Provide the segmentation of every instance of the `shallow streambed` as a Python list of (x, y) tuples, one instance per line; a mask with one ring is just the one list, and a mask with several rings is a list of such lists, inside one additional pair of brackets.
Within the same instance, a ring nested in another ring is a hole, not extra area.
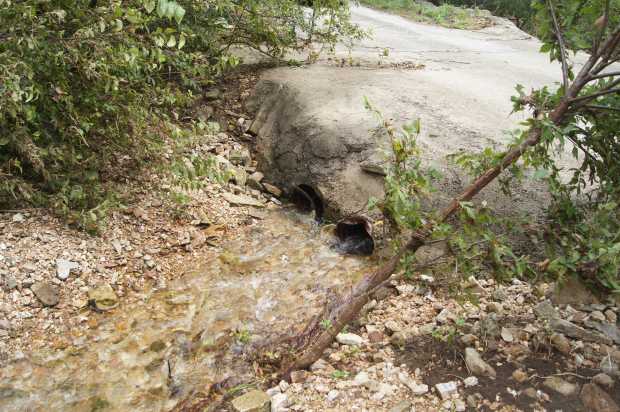
[(303, 327), (305, 321), (323, 305), (328, 288), (341, 291), (365, 273), (374, 263), (371, 259), (339, 255), (331, 246), (335, 239), (308, 216), (291, 212), (273, 211), (263, 221), (239, 230), (222, 244), (221, 253), (195, 262), (186, 274), (171, 282), (165, 290), (152, 290), (138, 303), (123, 305), (104, 315), (99, 325), (85, 336), (74, 339), (71, 346), (65, 349), (34, 353), (3, 366), (0, 375), (0, 411), (162, 411), (171, 409), (192, 390), (200, 389), (231, 376), (240, 376), (247, 372), (247, 366), (240, 355), (245, 344)]

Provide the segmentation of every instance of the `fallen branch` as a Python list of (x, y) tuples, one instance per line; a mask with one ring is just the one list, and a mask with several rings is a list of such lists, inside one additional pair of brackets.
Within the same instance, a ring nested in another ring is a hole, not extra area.
[[(469, 201), (494, 180), (506, 169), (512, 165), (527, 151), (541, 142), (543, 133), (543, 123), (538, 121), (533, 123), (522, 142), (508, 151), (499, 163), (482, 174), (459, 195), (454, 198), (439, 214), (437, 220), (428, 223), (414, 232), (407, 243), (386, 263), (372, 274), (368, 275), (354, 285), (345, 297), (332, 301), (321, 317), (313, 319), (302, 333), (291, 339), (292, 345), (281, 361), (279, 375), (284, 378), (289, 378), (292, 371), (307, 368), (322, 356), (324, 350), (330, 346), (338, 333), (348, 324), (356, 318), (364, 306), (370, 299), (372, 292), (380, 285), (391, 278), (405, 255), (414, 253), (427, 242), (437, 224), (444, 222), (458, 211), (462, 202)], [(539, 114), (538, 120), (545, 120), (559, 127), (570, 117), (571, 104), (591, 79), (592, 74), (599, 74), (591, 71), (595, 67), (601, 67), (600, 58), (607, 59), (614, 54), (614, 50), (608, 50), (618, 46), (617, 31), (604, 42), (602, 47), (590, 56), (555, 107), (547, 113)], [(583, 98), (591, 99), (594, 94)], [(326, 329), (320, 325), (330, 325)]]

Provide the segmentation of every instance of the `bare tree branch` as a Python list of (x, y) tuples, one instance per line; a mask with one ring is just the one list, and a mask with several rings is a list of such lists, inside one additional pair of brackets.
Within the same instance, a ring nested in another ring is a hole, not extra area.
[(586, 105), (585, 108), (596, 110), (604, 110), (620, 112), (620, 108), (607, 106), (601, 105)]
[(620, 71), (616, 71), (612, 72), (607, 72), (592, 76), (590, 76), (590, 80), (595, 80), (604, 78), (609, 77), (620, 76)]
[(578, 97), (571, 99), (570, 100), (571, 105), (572, 104), (591, 100), (605, 95), (617, 93), (620, 93), (620, 88), (611, 88), (613, 89), (608, 89), (604, 90), (588, 95)]
[(564, 93), (568, 91), (569, 78), (566, 47), (553, 4), (553, 0), (548, 0), (548, 4), (553, 21), (554, 26), (554, 30), (559, 43), (560, 49), (562, 69), (563, 83)]

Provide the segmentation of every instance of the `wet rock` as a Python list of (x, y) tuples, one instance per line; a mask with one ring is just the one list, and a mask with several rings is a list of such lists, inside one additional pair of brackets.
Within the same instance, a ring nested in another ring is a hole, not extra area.
[(570, 383), (556, 376), (552, 376), (545, 379), (544, 384), (546, 387), (565, 396), (569, 396), (577, 392), (578, 387), (576, 384)]
[(80, 267), (78, 263), (74, 262), (64, 259), (56, 259), (56, 267), (57, 277), (62, 280), (66, 280), (69, 276), (71, 272), (77, 271)]
[(283, 193), (281, 189), (271, 184), (267, 183), (263, 183), (262, 185), (267, 192), (271, 194), (277, 198), (281, 197)]
[(608, 375), (604, 373), (599, 373), (592, 378), (592, 381), (602, 387), (612, 388), (614, 384), (614, 380)]
[(551, 345), (560, 352), (564, 354), (569, 354), (572, 349), (570, 342), (563, 334), (553, 333), (550, 338)]
[(291, 372), (290, 376), (292, 384), (293, 383), (302, 383), (306, 381), (308, 376), (307, 372), (303, 370), (297, 370), (299, 371), (295, 371)]
[(469, 376), (463, 380), (465, 387), (472, 387), (478, 385), (479, 382), (477, 377), (473, 376)]
[(396, 405), (392, 407), (389, 411), (390, 412), (410, 412), (412, 408), (412, 403), (406, 400), (402, 400)]
[(253, 390), (239, 397), (235, 398), (232, 402), (233, 407), (236, 412), (269, 412), (270, 410), (271, 399), (266, 393), (258, 390)]
[(351, 333), (341, 333), (336, 336), (336, 338), (337, 342), (344, 345), (356, 346), (360, 346), (363, 342), (363, 338), (355, 334)]
[(260, 208), (264, 207), (264, 204), (256, 199), (249, 196), (240, 194), (241, 195), (236, 195), (232, 193), (226, 192), (221, 195), (225, 200), (233, 206), (247, 206), (260, 207)]
[(283, 393), (278, 393), (271, 397), (271, 412), (282, 412), (286, 411), (290, 403), (287, 394)]
[(89, 303), (93, 308), (99, 311), (107, 311), (113, 309), (118, 306), (118, 298), (116, 294), (112, 288), (109, 284), (103, 284), (97, 287), (89, 289), (88, 293), (88, 297)]
[(620, 412), (620, 408), (611, 397), (611, 396), (607, 393), (595, 383), (589, 383), (584, 385), (581, 391), (580, 398), (587, 410), (593, 412)]
[(453, 381), (449, 381), (451, 382), (440, 383), (436, 384), (435, 387), (439, 394), (442, 399), (445, 400), (450, 399), (453, 395), (458, 393), (457, 384)]
[(465, 349), (465, 362), (467, 366), (471, 373), (481, 376), (487, 376), (495, 379), (496, 373), (494, 368), (484, 361), (476, 349), (470, 347)]
[(49, 283), (45, 282), (36, 282), (31, 288), (31, 289), (35, 295), (43, 305), (51, 307), (56, 306), (59, 302), (59, 296), (57, 288), (53, 285)]
[(593, 332), (580, 327), (571, 322), (561, 319), (553, 319), (551, 322), (551, 328), (555, 331), (571, 337), (585, 341), (600, 343), (611, 344), (611, 339), (599, 333)]

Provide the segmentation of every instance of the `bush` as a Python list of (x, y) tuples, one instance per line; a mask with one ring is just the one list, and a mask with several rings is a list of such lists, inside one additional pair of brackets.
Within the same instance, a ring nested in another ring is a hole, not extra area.
[(322, 1), (316, 8), (315, 19), (330, 22), (329, 26), (314, 24), (304, 17), (303, 9), (293, 0), (243, 1), (149, 0), (110, 1), (84, 0), (0, 0), (0, 207), (19, 205), (25, 201), (37, 206), (50, 206), (61, 213), (96, 219), (97, 208), (109, 197), (108, 182), (128, 174), (143, 161), (156, 154), (164, 133), (158, 125), (164, 120), (182, 117), (201, 94), (201, 90), (239, 61), (228, 52), (233, 45), (251, 46), (270, 56), (279, 57), (288, 49), (297, 49), (305, 45), (298, 33), (309, 35), (311, 26), (315, 39), (333, 42), (342, 32), (356, 33), (347, 20), (347, 8), (337, 1)]

